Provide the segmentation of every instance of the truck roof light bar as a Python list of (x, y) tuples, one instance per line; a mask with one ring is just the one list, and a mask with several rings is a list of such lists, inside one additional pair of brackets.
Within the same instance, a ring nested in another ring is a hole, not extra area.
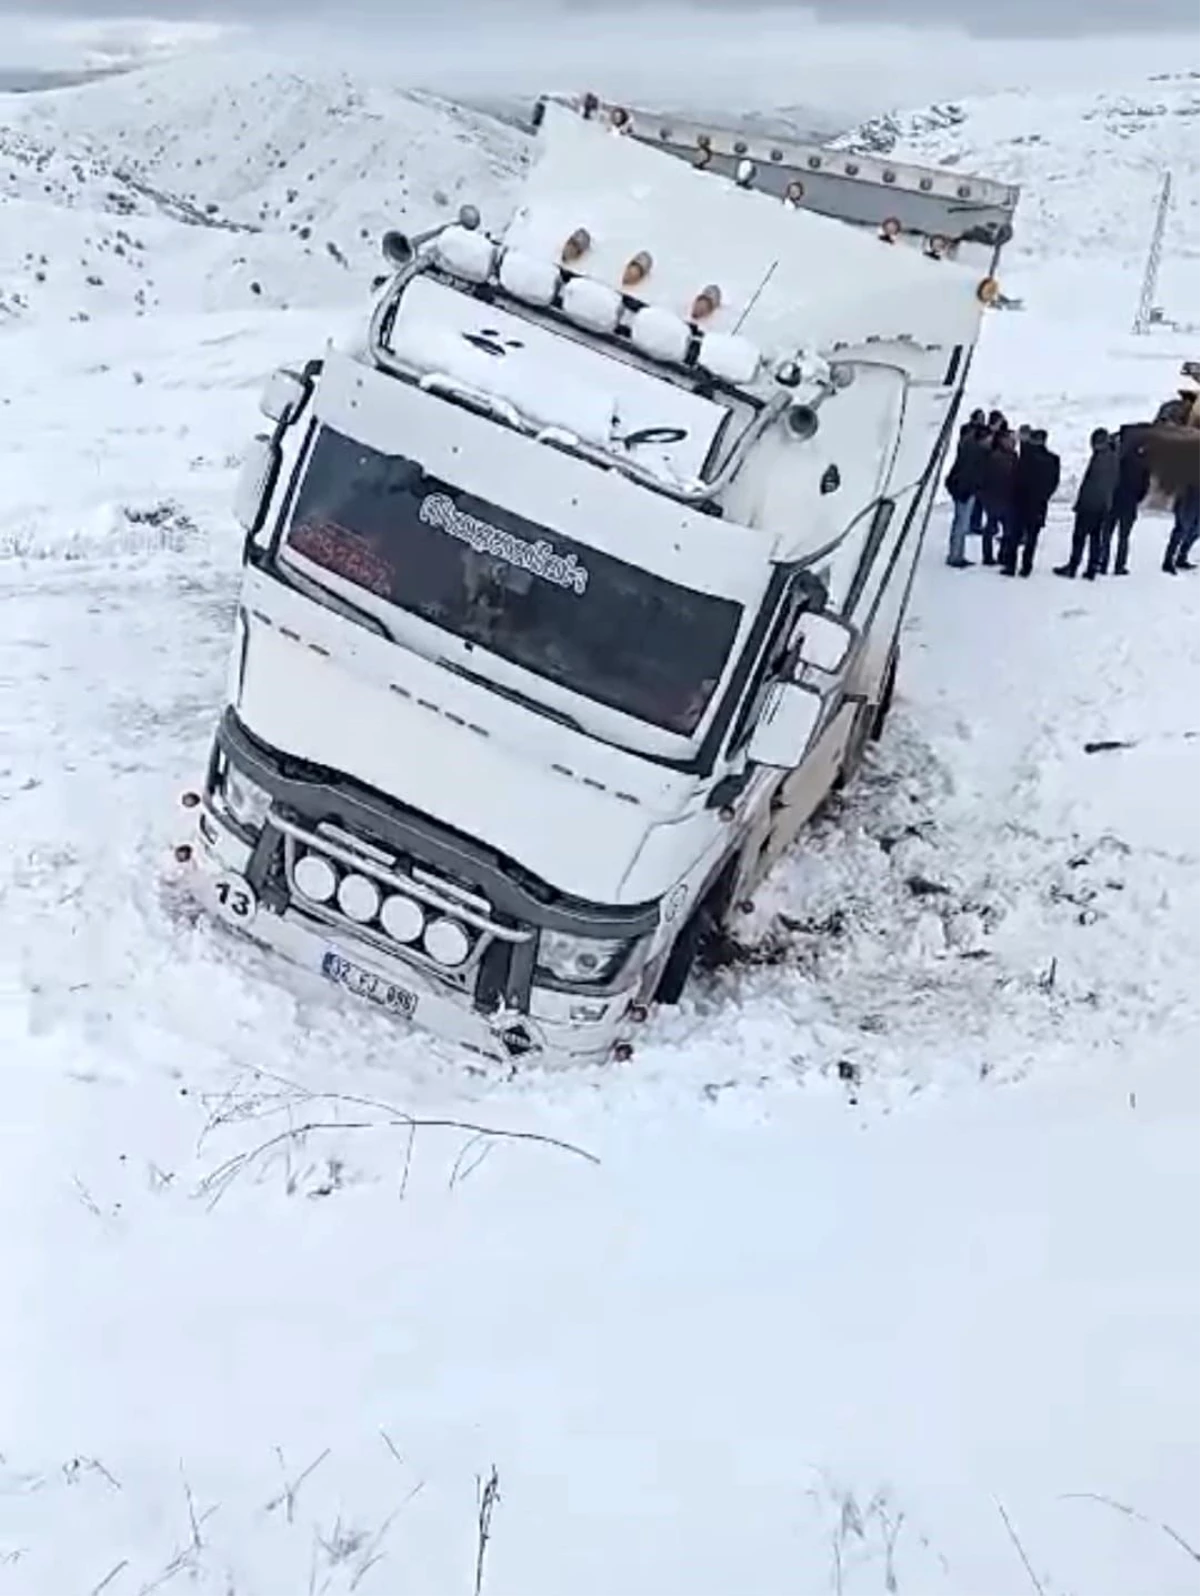
[[(434, 263), (426, 257), (416, 259), (400, 272), (375, 309), (370, 325), (369, 348), (377, 368), (430, 391), (439, 391), (551, 446), (559, 447), (602, 468), (615, 469), (659, 493), (689, 505), (710, 504), (731, 484), (751, 449), (795, 402), (795, 390), (783, 384), (757, 409), (711, 478), (688, 483), (670, 483), (632, 460), (530, 420), (508, 403), (484, 392), (474, 390), (442, 374), (417, 371), (392, 351), (386, 340), (395, 310), (409, 281)], [(813, 412), (848, 383), (844, 362), (831, 366), (796, 362), (796, 385), (807, 379), (815, 390), (808, 406)], [(713, 375), (747, 360), (751, 345), (734, 335), (707, 335), (719, 337), (710, 369)], [(682, 323), (688, 337), (687, 361), (704, 367), (704, 338)], [(644, 341), (655, 348), (662, 347), (665, 320), (670, 314), (648, 306), (637, 313), (631, 326), (650, 311), (657, 317), (655, 336)], [(720, 289), (711, 284), (699, 298), (714, 292), (719, 302)], [(604, 288), (604, 284), (588, 284), (588, 288)]]

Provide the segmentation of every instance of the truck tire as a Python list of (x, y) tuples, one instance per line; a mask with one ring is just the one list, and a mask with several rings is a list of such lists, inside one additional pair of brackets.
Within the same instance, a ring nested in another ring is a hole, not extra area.
[(696, 905), (675, 941), (659, 976), (653, 995), (654, 1004), (676, 1005), (681, 998), (697, 960), (706, 947), (714, 945), (721, 932), (722, 917), (727, 908), (737, 874), (738, 862), (736, 857), (727, 863), (716, 880)]
[(672, 947), (655, 988), (653, 1000), (656, 1005), (676, 1006), (682, 996), (711, 923), (704, 904), (698, 906), (684, 926)]
[(869, 734), (871, 740), (878, 742), (882, 736), (893, 701), (898, 670), (899, 648), (898, 644), (893, 648), (884, 677), (881, 697), (875, 709)]

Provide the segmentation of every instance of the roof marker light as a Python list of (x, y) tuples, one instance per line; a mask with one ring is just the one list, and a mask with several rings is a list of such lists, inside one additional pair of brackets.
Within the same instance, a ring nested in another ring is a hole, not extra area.
[(581, 227), (572, 232), (562, 247), (561, 258), (564, 263), (569, 263), (579, 260), (591, 248), (592, 240), (590, 233), (586, 228)]
[(649, 274), (653, 266), (653, 256), (647, 251), (643, 250), (638, 252), (627, 262), (622, 275), (622, 282), (625, 287), (632, 287), (641, 283)]
[(709, 284), (704, 287), (692, 302), (690, 313), (691, 319), (695, 321), (703, 320), (715, 313), (722, 303), (722, 295), (719, 285)]

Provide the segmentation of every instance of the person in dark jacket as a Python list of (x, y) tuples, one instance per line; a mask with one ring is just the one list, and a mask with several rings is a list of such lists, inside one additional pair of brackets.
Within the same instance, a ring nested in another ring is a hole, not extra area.
[(1078, 490), (1074, 507), (1075, 521), (1070, 554), (1067, 563), (1054, 569), (1057, 575), (1075, 578), (1086, 551), (1087, 561), (1084, 576), (1093, 580), (1099, 572), (1105, 529), (1111, 513), (1119, 472), (1119, 461), (1109, 433), (1103, 427), (1093, 430), (1090, 440), (1092, 453)]
[(971, 420), (961, 428), (955, 460), (946, 480), (946, 486), (954, 505), (949, 538), (948, 564), (955, 568), (964, 569), (971, 564), (965, 554), (965, 543), (982, 482), (983, 464), (987, 451), (984, 441), (984, 428)]
[(1118, 474), (1111, 512), (1105, 528), (1100, 555), (1099, 574), (1107, 574), (1114, 532), (1117, 538), (1113, 575), (1127, 575), (1130, 537), (1142, 503), (1149, 491), (1151, 476), (1141, 429), (1123, 427), (1118, 436)]
[(1015, 505), (1015, 486), (1017, 459), (1015, 435), (1006, 428), (996, 434), (991, 447), (984, 456), (980, 496), (984, 512), (984, 521), (981, 531), (983, 542), (983, 563), (990, 566), (996, 564), (996, 543), (998, 539), (1002, 542), (1013, 521)]
[(1170, 574), (1196, 568), (1188, 556), (1200, 537), (1200, 488), (1193, 484), (1180, 489), (1173, 501), (1173, 523), (1163, 561), (1163, 571)]
[(1041, 531), (1044, 527), (1049, 504), (1060, 484), (1061, 468), (1058, 455), (1049, 450), (1046, 430), (1031, 429), (1027, 442), (1020, 448), (1015, 473), (1013, 515), (1000, 549), (1000, 566), (1003, 575), (1015, 576), (1019, 555), (1021, 576), (1031, 576)]
[[(971, 413), (971, 422), (977, 429), (980, 438), (986, 447), (990, 447), (998, 431), (1007, 426), (1006, 419), (998, 409), (994, 409), (986, 414), (982, 409), (978, 408)], [(972, 537), (981, 534), (984, 521), (984, 509), (982, 499), (977, 495), (971, 509), (969, 530)]]

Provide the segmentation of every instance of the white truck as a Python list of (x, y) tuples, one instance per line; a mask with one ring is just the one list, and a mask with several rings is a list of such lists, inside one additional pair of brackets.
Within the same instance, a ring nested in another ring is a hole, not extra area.
[(473, 208), (426, 236), (386, 235), (387, 276), (361, 340), (271, 377), (261, 403), (273, 427), (254, 442), (238, 490), (245, 567), (227, 693), (202, 790), (183, 795), (195, 827), (178, 849), (198, 897), (222, 920), (352, 994), (490, 1057), (594, 1062), (626, 1057), (653, 1004), (677, 1002), (705, 938), (726, 929), (824, 797), (851, 772), (888, 711), (913, 572), (1018, 193), (987, 180), (657, 118), (589, 97), (539, 103), (537, 155), (507, 227), (490, 237)]

